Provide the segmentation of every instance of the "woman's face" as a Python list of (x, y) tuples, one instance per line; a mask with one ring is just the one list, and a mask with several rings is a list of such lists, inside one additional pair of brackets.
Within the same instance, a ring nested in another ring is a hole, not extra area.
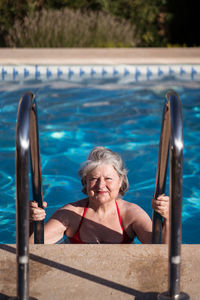
[(101, 164), (101, 165), (92, 170), (87, 176), (86, 179), (86, 186), (87, 192), (89, 199), (93, 199), (102, 203), (107, 201), (114, 200), (118, 198), (119, 192), (122, 182), (122, 177), (119, 177), (118, 173), (117, 172), (113, 167), (112, 165), (108, 164)]

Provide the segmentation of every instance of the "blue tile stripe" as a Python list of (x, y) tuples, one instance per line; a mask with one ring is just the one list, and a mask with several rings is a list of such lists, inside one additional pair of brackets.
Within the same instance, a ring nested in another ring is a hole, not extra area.
[(69, 66), (65, 65), (57, 65), (59, 66), (51, 65), (0, 65), (0, 80), (3, 81), (9, 80), (10, 81), (22, 81), (35, 79), (38, 80), (46, 80), (59, 79), (73, 81), (80, 81), (87, 78), (98, 78), (96, 79), (117, 78), (124, 79), (132, 81), (149, 81), (162, 78), (172, 76), (170, 77), (189, 80), (200, 80), (200, 65), (185, 65), (182, 64), (178, 65), (109, 65), (80, 65), (82, 66), (73, 65)]

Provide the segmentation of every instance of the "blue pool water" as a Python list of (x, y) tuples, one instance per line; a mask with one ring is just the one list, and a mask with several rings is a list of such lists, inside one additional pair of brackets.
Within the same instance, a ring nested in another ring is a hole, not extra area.
[(47, 219), (59, 207), (69, 202), (77, 200), (83, 197), (80, 181), (77, 174), (80, 165), (87, 157), (90, 150), (97, 145), (103, 145), (121, 154), (127, 166), (130, 188), (124, 197), (128, 201), (137, 203), (146, 210), (148, 214), (152, 217), (151, 199), (154, 192), (162, 113), (166, 91), (173, 89), (179, 94), (183, 108), (184, 140), (183, 193), (183, 243), (200, 243), (200, 141), (200, 81), (190, 80), (181, 81), (169, 76), (160, 80), (135, 82), (128, 81), (122, 82), (115, 78), (96, 80), (84, 80), (80, 82), (58, 79), (47, 81), (38, 79), (23, 81), (18, 80), (12, 81), (0, 80), (0, 116), (1, 120), (0, 159), (0, 243), (15, 243), (15, 136), (17, 111), (19, 98), (25, 92), (31, 90), (36, 96), (38, 107), (39, 129), (42, 173), (44, 200), (48, 202)]

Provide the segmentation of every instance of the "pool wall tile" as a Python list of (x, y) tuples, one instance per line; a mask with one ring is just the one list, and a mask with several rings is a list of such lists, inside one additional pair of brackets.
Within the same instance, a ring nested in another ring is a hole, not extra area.
[(124, 79), (137, 82), (138, 81), (147, 81), (156, 80), (168, 77), (172, 77), (177, 79), (186, 80), (200, 80), (200, 65), (188, 65), (181, 64), (177, 65), (83, 65), (79, 66), (75, 65), (3, 65), (0, 66), (0, 81), (23, 81), (37, 79), (48, 81), (58, 79), (66, 80), (68, 81), (72, 80), (78, 82), (80, 82), (87, 78), (99, 79), (114, 78)]

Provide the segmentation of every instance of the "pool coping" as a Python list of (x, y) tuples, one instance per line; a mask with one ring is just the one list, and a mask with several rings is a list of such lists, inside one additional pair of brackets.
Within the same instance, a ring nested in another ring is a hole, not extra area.
[[(40, 300), (47, 299), (51, 300), (56, 299), (62, 300), (69, 299), (97, 300), (106, 299), (124, 299), (128, 300), (139, 299), (153, 300), (157, 299), (157, 295), (168, 290), (168, 245), (30, 245), (30, 254), (29, 258), (30, 272), (30, 296)], [(200, 249), (200, 245), (182, 245), (180, 290), (188, 294), (192, 300), (198, 300), (200, 296), (199, 287)], [(16, 254), (15, 245), (0, 245), (0, 263), (3, 270), (0, 282), (0, 299), (8, 300), (9, 296), (16, 296)]]
[(200, 47), (195, 47), (193, 48), (16, 48), (0, 48), (0, 64), (4, 65), (9, 64), (65, 64), (69, 65), (92, 64), (158, 64), (200, 64)]

